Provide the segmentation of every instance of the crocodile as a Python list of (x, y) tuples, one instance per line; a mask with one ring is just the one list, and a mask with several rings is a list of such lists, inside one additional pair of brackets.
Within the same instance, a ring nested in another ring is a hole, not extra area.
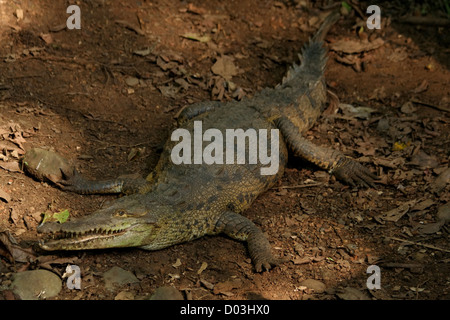
[[(242, 214), (260, 194), (272, 187), (282, 176), (288, 160), (288, 152), (300, 157), (333, 174), (340, 180), (353, 186), (373, 187), (377, 176), (360, 163), (338, 151), (314, 144), (303, 135), (320, 116), (326, 105), (327, 93), (324, 77), (324, 71), (327, 59), (327, 52), (324, 46), (324, 38), (330, 28), (340, 17), (338, 13), (332, 13), (324, 21), (314, 36), (305, 44), (299, 57), (301, 64), (293, 64), (278, 86), (264, 89), (253, 96), (237, 101), (208, 101), (195, 103), (182, 110), (177, 116), (178, 126), (193, 134), (195, 122), (201, 121), (204, 130), (214, 129), (224, 133), (228, 128), (277, 130), (281, 134), (278, 140), (279, 168), (276, 173), (269, 175), (261, 174), (262, 163), (251, 163), (173, 164), (171, 152), (178, 142), (170, 139), (166, 142), (156, 167), (146, 178), (121, 178), (97, 181), (85, 178), (76, 170), (66, 175), (59, 185), (62, 189), (83, 194), (123, 193), (110, 207), (102, 208), (93, 213), (63, 223), (47, 222), (38, 226), (38, 232), (45, 235), (39, 243), (43, 250), (80, 250), (125, 247), (137, 247), (148, 250), (158, 250), (207, 235), (223, 234), (246, 243), (255, 271), (260, 272), (271, 269), (278, 264), (281, 258), (274, 257), (269, 240), (260, 228)], [(267, 145), (271, 144), (273, 137), (268, 134)], [(249, 151), (248, 143), (245, 150)]]

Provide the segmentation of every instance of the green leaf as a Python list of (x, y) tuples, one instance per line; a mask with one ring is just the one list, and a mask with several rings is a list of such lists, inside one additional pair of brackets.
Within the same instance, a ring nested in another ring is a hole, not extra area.
[(342, 7), (344, 7), (349, 13), (352, 9), (352, 8), (349, 4), (344, 1), (342, 1)]
[(54, 212), (53, 217), (60, 223), (62, 223), (66, 222), (70, 214), (68, 209), (67, 209), (55, 214)]
[(42, 223), (54, 221), (54, 222), (65, 223), (68, 219), (70, 214), (68, 209), (62, 211), (54, 213), (46, 213), (48, 212), (43, 213), (43, 218)]
[(41, 224), (42, 224), (48, 221), (51, 221), (52, 214), (50, 213), (44, 212), (41, 214), (43, 217)]

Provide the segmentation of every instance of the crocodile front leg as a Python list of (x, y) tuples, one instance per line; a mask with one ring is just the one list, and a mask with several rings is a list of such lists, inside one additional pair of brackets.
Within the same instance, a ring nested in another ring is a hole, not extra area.
[(71, 174), (64, 172), (63, 173), (65, 179), (59, 182), (58, 185), (65, 191), (69, 191), (81, 194), (108, 194), (121, 193), (125, 194), (144, 193), (148, 192), (152, 183), (151, 183), (143, 178), (119, 178), (107, 180), (89, 180), (85, 178), (75, 169)]
[(270, 243), (262, 232), (253, 222), (241, 215), (231, 211), (227, 211), (222, 214), (216, 224), (214, 232), (217, 233), (224, 233), (234, 239), (245, 241), (247, 242), (249, 254), (257, 272), (261, 272), (264, 270), (262, 269), (269, 270), (280, 262), (272, 255)]
[(351, 185), (351, 186), (362, 185), (368, 187), (374, 187), (374, 181), (379, 178), (365, 167), (351, 158), (344, 155), (340, 152), (336, 150), (324, 147), (318, 146), (301, 136), (301, 135), (295, 125), (288, 119), (282, 117), (277, 120), (277, 126), (280, 130), (285, 138), (287, 143), (296, 156), (301, 157), (334, 175), (340, 180)]

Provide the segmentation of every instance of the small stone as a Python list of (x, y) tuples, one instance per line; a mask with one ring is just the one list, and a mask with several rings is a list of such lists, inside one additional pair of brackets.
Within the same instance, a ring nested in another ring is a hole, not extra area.
[(134, 298), (135, 298), (133, 293), (128, 291), (121, 291), (115, 296), (114, 300), (134, 300)]
[(19, 9), (21, 8), (17, 9), (16, 8), (15, 15), (18, 21), (19, 20), (23, 20), (24, 16), (24, 12), (23, 9)]
[(314, 290), (315, 293), (322, 293), (325, 291), (326, 287), (326, 286), (323, 282), (313, 279), (307, 279), (300, 282), (300, 285), (308, 288)]
[(139, 79), (138, 79), (135, 77), (129, 77), (125, 79), (126, 84), (131, 87), (135, 86), (139, 84)]
[(13, 281), (11, 285), (13, 292), (19, 296), (23, 300), (34, 300), (50, 298), (58, 295), (62, 287), (62, 280), (55, 274), (46, 270), (33, 270), (16, 273), (13, 277)]
[(151, 300), (184, 300), (182, 295), (179, 290), (175, 288), (170, 286), (165, 286), (167, 287), (161, 287), (156, 289), (152, 296), (148, 299)]
[(450, 203), (446, 203), (438, 208), (438, 211), (437, 216), (439, 220), (442, 220), (446, 222), (450, 221)]
[(347, 288), (340, 289), (336, 294), (340, 299), (345, 300), (369, 300), (369, 297), (364, 293), (356, 288), (346, 287)]
[(114, 285), (120, 286), (133, 283), (138, 283), (139, 281), (133, 273), (129, 271), (123, 269), (119, 267), (115, 266), (103, 274), (103, 278), (105, 282), (105, 285), (106, 289), (110, 290), (114, 290)]

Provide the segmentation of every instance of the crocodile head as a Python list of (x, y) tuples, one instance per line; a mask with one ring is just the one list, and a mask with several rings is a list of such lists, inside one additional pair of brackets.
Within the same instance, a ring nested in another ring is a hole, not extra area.
[(39, 244), (42, 249), (51, 251), (56, 250), (77, 250), (124, 247), (136, 247), (148, 245), (153, 241), (159, 232), (159, 227), (157, 223), (157, 207), (150, 208), (146, 207), (144, 195), (133, 195), (120, 198), (111, 206), (97, 211), (95, 213), (70, 221), (61, 224), (56, 222), (50, 222), (44, 223), (39, 226), (37, 231), (44, 234), (44, 240), (41, 240)]

